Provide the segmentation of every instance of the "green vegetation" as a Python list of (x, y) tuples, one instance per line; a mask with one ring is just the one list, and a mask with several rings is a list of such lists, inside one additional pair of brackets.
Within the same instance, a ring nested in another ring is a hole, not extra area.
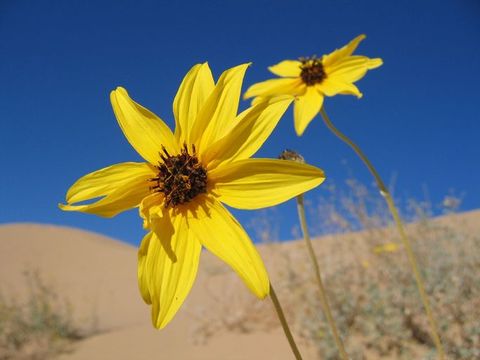
[(38, 271), (25, 271), (24, 276), (27, 286), (27, 297), (7, 297), (0, 292), (0, 360), (37, 360), (50, 359), (58, 354), (70, 351), (72, 343), (81, 339), (94, 332), (94, 327), (88, 331), (83, 329), (73, 320), (73, 309), (70, 303), (61, 297), (58, 292), (52, 285), (45, 282)]
[[(317, 257), (325, 270), (324, 280), (333, 313), (349, 354), (354, 359), (435, 359), (435, 348), (429, 333), (428, 323), (404, 252), (383, 200), (374, 188), (367, 187), (354, 180), (348, 180), (346, 190), (340, 191), (334, 186), (330, 186), (328, 195), (309, 204), (308, 220), (315, 235), (333, 234), (327, 239), (316, 242)], [(405, 217), (411, 224), (406, 227), (414, 247), (438, 323), (448, 359), (480, 359), (480, 282), (477, 277), (480, 272), (480, 235), (470, 230), (460, 217), (452, 217), (447, 220), (432, 219), (432, 205), (427, 201), (410, 201), (403, 203)], [(303, 344), (315, 348), (321, 358), (331, 360), (338, 358), (338, 352), (321, 309), (315, 281), (305, 250), (304, 257), (300, 258), (284, 244), (271, 244), (267, 250), (275, 253), (278, 271), (272, 275), (278, 285), (278, 292), (297, 337), (301, 337)], [(230, 299), (236, 304), (234, 313), (229, 299), (221, 298), (230, 305), (225, 310), (204, 320), (196, 331), (197, 337), (206, 339), (222, 328), (245, 333), (260, 330), (270, 330), (280, 325), (267, 314), (271, 311), (268, 302), (255, 306), (254, 300), (239, 300), (236, 292)], [(266, 234), (279, 226), (275, 223), (275, 209), (256, 218), (253, 224), (254, 231), (262, 241), (273, 242)], [(442, 205), (445, 213), (453, 214), (459, 205), (461, 198), (449, 195)], [(302, 252), (303, 241), (295, 247)], [(268, 251), (265, 258), (268, 263)]]

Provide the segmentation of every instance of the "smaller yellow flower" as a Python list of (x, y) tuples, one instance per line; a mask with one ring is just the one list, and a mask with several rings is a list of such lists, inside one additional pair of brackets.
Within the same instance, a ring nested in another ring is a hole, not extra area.
[(280, 79), (272, 79), (252, 85), (244, 95), (245, 99), (254, 97), (253, 104), (263, 101), (266, 98), (270, 98), (282, 95), (289, 95), (295, 97), (294, 112), (294, 123), (297, 134), (301, 136), (310, 122), (322, 108), (324, 96), (334, 96), (338, 94), (354, 95), (361, 99), (362, 94), (353, 83), (362, 78), (368, 70), (374, 69), (382, 65), (382, 59), (378, 58), (372, 59), (364, 56), (352, 55), (360, 43), (366, 36), (362, 34), (343, 47), (321, 57), (301, 58), (297, 60), (286, 60), (268, 68), (272, 73), (281, 77)]
[(387, 242), (387, 243), (375, 246), (373, 250), (375, 254), (388, 253), (392, 253), (397, 251), (399, 247), (398, 244), (391, 242)]

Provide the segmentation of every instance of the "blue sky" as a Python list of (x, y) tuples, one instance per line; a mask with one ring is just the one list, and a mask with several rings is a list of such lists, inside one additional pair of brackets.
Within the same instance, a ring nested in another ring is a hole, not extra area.
[[(365, 95), (360, 101), (348, 95), (327, 99), (325, 106), (335, 124), (358, 142), (387, 180), (397, 173), (396, 192), (399, 196), (422, 196), (423, 187), (428, 185), (431, 201), (437, 205), (451, 188), (466, 193), (463, 210), (478, 208), (480, 200), (479, 136), (480, 24), (480, 4), (478, 0), (394, 1), (373, 0), (369, 1), (182, 1), (36, 1), (0, 0), (0, 119), (2, 136), (0, 158), (0, 223), (26, 221), (70, 225), (99, 232), (136, 244), (144, 234), (135, 210), (111, 219), (102, 219), (91, 215), (61, 212), (57, 207), (69, 186), (81, 175), (114, 163), (140, 160), (121, 133), (110, 106), (108, 93), (118, 85), (126, 87), (133, 98), (173, 125), (172, 100), (183, 76), (194, 63), (208, 61), (215, 75), (234, 65), (253, 61), (245, 80), (245, 87), (270, 77), (266, 67), (284, 59), (325, 53), (341, 46), (360, 33), (368, 34), (357, 53), (373, 57), (383, 57), (384, 66), (371, 72), (357, 84)], [(361, 181), (370, 182), (370, 176), (351, 151), (328, 132), (318, 117), (314, 120), (302, 138), (297, 138), (293, 130), (292, 114), (290, 110), (257, 156), (274, 157), (285, 147), (297, 149), (312, 163), (324, 169), (329, 179), (341, 184), (352, 170)], [(281, 238), (290, 238), (290, 228), (296, 223), (294, 202), (280, 206), (278, 213), (282, 223)], [(257, 213), (234, 211), (242, 223), (247, 223)], [(313, 201), (325, 191), (321, 187), (307, 196)]]

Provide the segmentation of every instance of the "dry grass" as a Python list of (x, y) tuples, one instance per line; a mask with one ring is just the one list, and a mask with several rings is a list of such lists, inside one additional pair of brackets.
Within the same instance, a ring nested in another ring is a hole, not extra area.
[[(337, 270), (325, 279), (336, 318), (346, 339), (350, 352), (356, 360), (364, 358), (366, 353), (373, 356), (404, 359), (419, 358), (435, 358), (433, 343), (429, 335), (427, 322), (407, 260), (382, 199), (372, 190), (354, 180), (348, 180), (348, 192), (340, 192), (332, 187), (328, 198), (320, 200), (311, 215), (332, 232), (341, 233), (360, 230), (358, 240), (367, 250), (361, 252), (339, 244), (339, 249), (342, 253), (355, 252), (353, 257), (338, 256)], [(414, 222), (408, 229), (436, 315), (449, 359), (471, 359), (480, 357), (480, 284), (475, 276), (480, 271), (480, 236), (463, 231), (462, 223), (443, 224), (431, 219), (432, 205), (427, 201), (408, 200), (405, 205), (404, 218)], [(336, 353), (325, 323), (313, 323), (308, 316), (301, 323), (306, 336), (313, 339), (319, 350), (327, 359), (335, 359)], [(444, 213), (452, 213), (458, 209), (461, 199), (450, 194), (442, 204)], [(307, 286), (303, 291), (309, 308), (320, 306), (315, 295)]]
[[(324, 278), (333, 312), (352, 359), (435, 359), (435, 350), (428, 332), (428, 325), (407, 260), (391, 222), (389, 212), (376, 190), (349, 179), (346, 190), (341, 191), (331, 185), (328, 195), (309, 205), (309, 224), (317, 224), (310, 229), (315, 235), (338, 234), (325, 240), (324, 244), (316, 243), (318, 257), (324, 270)], [(449, 359), (469, 359), (480, 358), (480, 283), (477, 275), (480, 271), (480, 237), (463, 230), (462, 224), (440, 222), (432, 219), (432, 205), (427, 201), (421, 202), (410, 200), (403, 204), (404, 218), (414, 223), (407, 228), (414, 246), (438, 322)], [(285, 251), (285, 246), (274, 244), (269, 249), (279, 254), (282, 264), (275, 266), (278, 271), (274, 275), (282, 302), (298, 336), (316, 348), (321, 359), (337, 359), (337, 352), (326, 322), (321, 313), (316, 286), (308, 258), (296, 259), (293, 252)], [(203, 315), (203, 321), (195, 331), (198, 337), (205, 339), (226, 328), (230, 331), (246, 332), (273, 329), (279, 325), (271, 315), (273, 311), (268, 302), (259, 302), (247, 295), (240, 302), (238, 293), (222, 288), (221, 301), (225, 305)], [(255, 232), (263, 242), (271, 242), (267, 232), (278, 227), (268, 212), (255, 219)], [(442, 205), (446, 213), (455, 212), (462, 200), (450, 193)], [(236, 305), (232, 314), (232, 303)]]
[(61, 297), (55, 287), (45, 282), (38, 271), (29, 270), (24, 272), (24, 277), (27, 286), (28, 292), (26, 297), (16, 297), (12, 296), (8, 298), (0, 292), (0, 360), (37, 360), (50, 359), (61, 353), (70, 351), (72, 343), (94, 333), (96, 328), (94, 316), (88, 321), (90, 325), (86, 327), (84, 322), (81, 326), (74, 321), (73, 314), (73, 309), (69, 301)]

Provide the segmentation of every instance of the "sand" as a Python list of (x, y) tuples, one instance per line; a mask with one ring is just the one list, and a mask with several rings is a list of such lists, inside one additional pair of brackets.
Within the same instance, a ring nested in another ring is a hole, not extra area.
[[(259, 317), (265, 315), (265, 305), (270, 310), (269, 299), (261, 307), (257, 307), (258, 300), (253, 298), (231, 270), (210, 254), (203, 252), (197, 280), (186, 302), (172, 322), (162, 331), (155, 330), (150, 324), (150, 309), (143, 302), (138, 292), (136, 274), (137, 248), (101, 235), (77, 229), (51, 225), (18, 223), (0, 226), (0, 291), (11, 296), (25, 297), (26, 290), (23, 274), (24, 270), (38, 270), (44, 280), (52, 286), (73, 305), (75, 321), (89, 327), (95, 319), (96, 334), (73, 344), (72, 351), (59, 357), (63, 360), (110, 359), (120, 360), (135, 359), (177, 359), (182, 360), (209, 359), (293, 359), (292, 354), (274, 315), (271, 320), (271, 326), (256, 327), (255, 322), (256, 311)], [(281, 284), (282, 260), (277, 249), (281, 248), (293, 258), (305, 261), (305, 250), (302, 242), (294, 241), (283, 244), (258, 245), (274, 281)], [(208, 312), (228, 312), (229, 320), (214, 332), (214, 336), (204, 338), (197, 333), (199, 324), (209, 320)], [(338, 236), (329, 236), (315, 242), (317, 252), (328, 271), (335, 271), (327, 252), (338, 240)], [(466, 231), (478, 231), (480, 226), (480, 211), (460, 214)], [(235, 316), (240, 316), (248, 311), (253, 321), (250, 331), (243, 331), (235, 322)], [(312, 348), (300, 342), (305, 359), (315, 359), (315, 353)], [(457, 219), (450, 216), (437, 221), (448, 223)], [(222, 297), (225, 292), (229, 293), (228, 297)]]
[(231, 286), (233, 280), (238, 291), (250, 295), (229, 269), (208, 253), (203, 252), (198, 278), (186, 302), (172, 322), (164, 330), (158, 331), (151, 326), (149, 307), (144, 304), (138, 292), (136, 274), (137, 248), (98, 234), (61, 226), (30, 224), (0, 225), (0, 287), (3, 293), (12, 294), (22, 297), (25, 293), (25, 283), (22, 273), (26, 270), (38, 270), (45, 282), (50, 284), (72, 303), (76, 322), (91, 322), (93, 317), (97, 317), (99, 333), (75, 344), (72, 353), (60, 356), (63, 360), (84, 359), (224, 359), (291, 359), (290, 350), (279, 327), (272, 331), (246, 334), (220, 332), (207, 342), (198, 344), (193, 333), (192, 316), (196, 304), (209, 304), (209, 290), (203, 286), (208, 275), (206, 269), (218, 269), (217, 274), (213, 274), (215, 286)]

